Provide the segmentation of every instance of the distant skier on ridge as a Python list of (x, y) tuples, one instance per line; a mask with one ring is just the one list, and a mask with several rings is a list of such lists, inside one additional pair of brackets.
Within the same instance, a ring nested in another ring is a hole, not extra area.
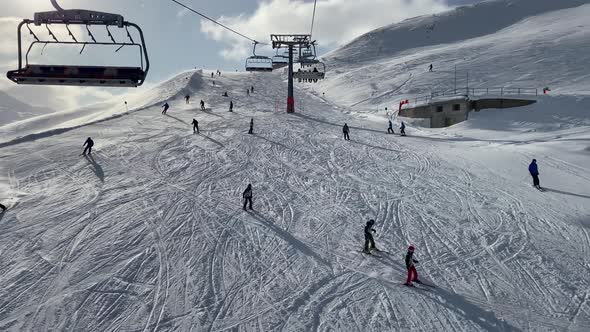
[(346, 140), (350, 140), (349, 135), (349, 131), (350, 131), (348, 126), (346, 122), (343, 127), (343, 132), (345, 141)]
[(533, 159), (528, 169), (533, 179), (533, 186), (538, 189), (541, 190), (543, 189), (540, 187), (539, 172), (537, 163), (536, 159)]
[(186, 104), (190, 104), (190, 95), (186, 95), (185, 98), (185, 100)]
[(86, 155), (86, 153), (91, 154), (94, 143), (90, 136), (89, 136), (83, 145), (84, 146), (86, 146), (83, 152), (83, 155)]
[(370, 254), (372, 249), (373, 250), (377, 250), (372, 233), (376, 233), (376, 231), (372, 228), (375, 222), (372, 218), (371, 220), (367, 221), (366, 225), (364, 229), (365, 242), (364, 246), (363, 253)]
[(417, 272), (414, 264), (419, 262), (413, 258), (414, 250), (414, 246), (410, 245), (408, 249), (407, 253), (405, 257), (405, 262), (408, 273), (407, 275), (407, 279), (405, 285), (408, 286), (413, 286), (412, 282), (420, 282), (418, 278), (418, 274)]

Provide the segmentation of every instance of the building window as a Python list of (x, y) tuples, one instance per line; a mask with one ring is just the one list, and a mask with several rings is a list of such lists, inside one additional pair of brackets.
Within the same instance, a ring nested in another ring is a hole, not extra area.
[(436, 112), (443, 112), (443, 106), (441, 105), (442, 106), (437, 106), (436, 108)]
[(460, 111), (461, 109), (461, 105), (459, 104), (453, 104), (453, 111)]

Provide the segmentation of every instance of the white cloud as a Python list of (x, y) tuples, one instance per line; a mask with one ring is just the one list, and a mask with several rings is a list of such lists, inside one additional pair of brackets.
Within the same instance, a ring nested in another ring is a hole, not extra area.
[[(449, 8), (444, 0), (317, 0), (316, 19), (314, 30), (314, 38), (323, 46), (332, 47), (343, 44), (362, 34), (377, 28), (411, 17), (439, 12)], [(304, 2), (300, 0), (272, 0), (262, 2), (252, 15), (240, 15), (232, 17), (219, 17), (220, 22), (259, 41), (267, 42), (271, 33), (309, 33), (311, 26), (311, 20), (313, 9), (313, 2)], [(221, 52), (222, 56), (229, 59), (240, 59), (248, 55), (251, 50), (251, 46), (248, 41), (208, 21), (202, 21), (200, 30), (213, 40), (226, 42), (229, 46)]]

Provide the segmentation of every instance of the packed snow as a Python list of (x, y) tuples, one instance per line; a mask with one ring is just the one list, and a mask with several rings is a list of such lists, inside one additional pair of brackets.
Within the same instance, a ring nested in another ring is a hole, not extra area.
[[(380, 61), (406, 61), (397, 58), (347, 66), (335, 61), (340, 73), (328, 72), (326, 81), (313, 87), (296, 85), (296, 114), (285, 114), (286, 84), (284, 73), (228, 73), (212, 78), (207, 70), (182, 73), (148, 91), (79, 110), (65, 111), (0, 126), (0, 201), (9, 208), (0, 217), (0, 330), (127, 331), (306, 331), (311, 330), (368, 331), (410, 330), (415, 331), (586, 331), (590, 329), (590, 141), (589, 98), (567, 76), (589, 85), (582, 72), (559, 73), (564, 59), (583, 72), (582, 55), (550, 53), (556, 59), (532, 73), (527, 82), (537, 87), (544, 73), (558, 77), (550, 85), (560, 92), (538, 97), (538, 104), (516, 109), (488, 110), (470, 114), (468, 121), (446, 129), (406, 128), (408, 136), (388, 135), (384, 105), (391, 106), (429, 80), (422, 75), (435, 48), (462, 53), (464, 49), (455, 45), (415, 49), (416, 64), (407, 88), (378, 99), (370, 98)], [(508, 32), (551, 17), (560, 17), (565, 30), (584, 23), (581, 17), (588, 14), (588, 6), (538, 13), (490, 35), (458, 43), (476, 44), (499, 38), (505, 41), (522, 37)], [(415, 245), (419, 278), (435, 286), (406, 287), (404, 256), (409, 244)], [(364, 224), (374, 218), (378, 251), (374, 256), (362, 254)], [(494, 66), (498, 76), (522, 75), (529, 69), (518, 66), (522, 58), (508, 57)], [(544, 193), (533, 187), (527, 168), (533, 158), (538, 159)], [(242, 210), (242, 192), (250, 182), (253, 186), (254, 211)], [(375, 70), (348, 84), (343, 77), (373, 66)], [(86, 137), (95, 139), (92, 156), (81, 156)], [(492, 66), (493, 48), (472, 63)], [(575, 34), (570, 33), (572, 48), (587, 48)], [(341, 139), (344, 122), (351, 126), (350, 141)], [(193, 133), (192, 118), (199, 120), (200, 133)], [(167, 102), (172, 108), (163, 116), (161, 106)], [(254, 135), (247, 134), (251, 118), (254, 122)], [(552, 40), (556, 35), (530, 33)], [(246, 96), (245, 89), (254, 86), (254, 93)], [(377, 86), (379, 95), (388, 89)], [(511, 60), (515, 67), (503, 67)], [(199, 100), (207, 102), (201, 111)]]

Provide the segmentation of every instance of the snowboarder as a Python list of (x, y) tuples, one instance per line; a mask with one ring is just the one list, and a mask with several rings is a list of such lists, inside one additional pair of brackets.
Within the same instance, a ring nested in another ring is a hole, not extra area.
[(346, 140), (350, 140), (349, 135), (349, 128), (346, 122), (343, 127), (343, 132), (345, 141)]
[(0, 209), (2, 209), (2, 213), (4, 213), (7, 209), (8, 208), (4, 205), (0, 203)]
[(190, 104), (190, 95), (186, 95), (185, 98), (186, 104)]
[(250, 128), (248, 134), (253, 134), (253, 129), (254, 121), (252, 117), (250, 123)]
[(376, 233), (376, 231), (372, 228), (375, 222), (373, 219), (372, 219), (367, 222), (365, 227), (364, 230), (365, 241), (363, 253), (370, 254), (370, 250), (376, 250), (375, 242), (374, 241), (373, 234), (371, 233)]
[(407, 253), (405, 257), (405, 262), (408, 273), (407, 275), (407, 279), (405, 285), (408, 286), (413, 286), (412, 282), (420, 282), (418, 278), (418, 274), (414, 265), (416, 263), (419, 261), (413, 258), (414, 250), (414, 246), (410, 245), (408, 249)]
[(405, 126), (406, 127), (404, 122), (401, 122), (401, 125), (400, 130), (401, 136), (406, 136), (405, 130)]
[(86, 153), (91, 154), (92, 148), (94, 144), (93, 140), (92, 140), (89, 136), (83, 145), (84, 146), (86, 146), (83, 152), (83, 155), (86, 155)]
[(224, 97), (228, 97), (228, 94), (226, 90), (222, 95)]
[(243, 197), (244, 201), (243, 206), (243, 210), (246, 210), (246, 207), (249, 202), (249, 209), (252, 210), (252, 186), (253, 185), (249, 184), (248, 185), (244, 192), (243, 193)]
[(162, 114), (166, 114), (168, 109), (170, 108), (169, 104), (167, 103), (166, 103), (163, 105), (162, 106), (163, 109)]
[(233, 101), (230, 101), (229, 112), (233, 112)]
[(534, 158), (529, 166), (529, 172), (531, 175), (533, 179), (533, 186), (538, 189), (541, 190), (539, 178), (539, 172), (537, 162)]
[(200, 102), (201, 111), (202, 109), (204, 112), (205, 108), (205, 103), (202, 99)]
[(199, 133), (198, 121), (197, 120), (193, 118), (192, 125), (193, 123), (193, 132), (195, 133)]
[(433, 70), (433, 64), (430, 64), (429, 68), (429, 72), (432, 72)]
[(392, 126), (392, 122), (393, 121), (389, 120), (388, 130), (388, 134), (394, 134), (394, 131)]

